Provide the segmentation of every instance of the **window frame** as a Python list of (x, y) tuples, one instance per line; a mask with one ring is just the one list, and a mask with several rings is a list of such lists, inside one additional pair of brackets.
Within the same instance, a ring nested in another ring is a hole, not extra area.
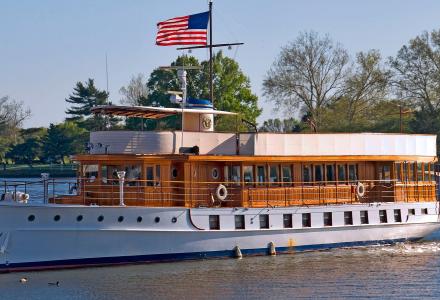
[(353, 225), (353, 212), (351, 211), (344, 211), (344, 225)]
[[(245, 219), (245, 215), (237, 214), (238, 215), (234, 215), (234, 221), (235, 229), (238, 230), (245, 230), (246, 228)], [(237, 226), (240, 225), (241, 223), (241, 226)]]

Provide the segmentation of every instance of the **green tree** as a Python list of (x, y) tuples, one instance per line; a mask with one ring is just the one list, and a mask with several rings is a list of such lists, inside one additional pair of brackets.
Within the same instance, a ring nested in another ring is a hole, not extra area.
[[(257, 117), (261, 114), (261, 110), (258, 106), (258, 97), (251, 92), (249, 78), (241, 71), (237, 62), (230, 58), (223, 56), (222, 52), (218, 52), (214, 57), (214, 105), (216, 109), (222, 110), (226, 110), (239, 113), (241, 117), (251, 122), (255, 123)], [(178, 107), (178, 105), (170, 102), (167, 91), (172, 90), (180, 90), (180, 84), (175, 70), (166, 70), (158, 68), (151, 73), (147, 83), (148, 93), (147, 97), (141, 97), (139, 103), (146, 106)], [(209, 98), (209, 84), (208, 77), (209, 63), (206, 61), (199, 62), (195, 57), (189, 56), (180, 56), (170, 65), (174, 66), (200, 66), (202, 70), (187, 70), (187, 96), (193, 98)], [(144, 120), (144, 128), (150, 130), (155, 128), (168, 129), (180, 129), (180, 116), (172, 116), (159, 121), (151, 120)], [(235, 129), (235, 124), (227, 118), (216, 118), (217, 125), (217, 129), (222, 130), (230, 130)], [(127, 120), (127, 127), (132, 126), (136, 128), (140, 128), (140, 120)]]
[(286, 133), (293, 132), (299, 132), (303, 130), (305, 125), (301, 123), (297, 120), (293, 118), (290, 118), (281, 120), (277, 118), (275, 119), (269, 119), (265, 121), (264, 121), (263, 125), (259, 128), (259, 131), (264, 132)]
[(99, 90), (95, 87), (93, 78), (84, 83), (82, 82), (77, 82), (73, 92), (69, 97), (65, 99), (67, 103), (73, 104), (72, 106), (66, 110), (66, 114), (70, 116), (65, 120), (76, 122), (79, 126), (88, 130), (97, 130), (105, 128), (108, 126), (115, 126), (117, 122), (117, 118), (110, 118), (94, 114), (91, 113), (91, 108), (95, 106), (107, 104), (108, 96), (107, 92)]
[[(434, 30), (430, 32), (424, 32), (420, 35), (410, 40), (408, 44), (403, 46), (394, 58), (392, 57), (389, 61), (393, 71), (393, 82), (397, 95), (406, 101), (407, 106), (415, 108), (414, 117), (410, 123), (410, 127), (413, 132), (422, 133), (431, 133), (440, 134), (440, 34), (440, 30)], [(440, 142), (437, 138), (437, 148), (440, 155)]]
[(24, 163), (32, 166), (33, 162), (38, 159), (41, 155), (42, 146), (40, 138), (32, 137), (27, 139), (22, 143), (16, 145), (8, 152), (7, 156), (12, 159), (16, 163)]
[(43, 151), (45, 160), (49, 162), (60, 162), (64, 164), (68, 156), (84, 152), (85, 145), (88, 139), (88, 133), (86, 129), (79, 127), (75, 122), (67, 121), (58, 125), (50, 124), (43, 142)]

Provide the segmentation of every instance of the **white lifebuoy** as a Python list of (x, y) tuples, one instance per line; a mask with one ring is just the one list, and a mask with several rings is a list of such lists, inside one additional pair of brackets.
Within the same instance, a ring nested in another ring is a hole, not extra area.
[(356, 186), (356, 192), (358, 196), (359, 197), (363, 197), (365, 194), (365, 187), (363, 183), (359, 182), (358, 182)]
[(221, 201), (225, 200), (227, 198), (228, 192), (226, 186), (222, 185), (224, 184), (219, 184), (216, 190), (216, 197)]

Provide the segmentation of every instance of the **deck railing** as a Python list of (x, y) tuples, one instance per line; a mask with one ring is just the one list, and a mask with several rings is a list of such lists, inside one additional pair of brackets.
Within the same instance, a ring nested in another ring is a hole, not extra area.
[[(121, 183), (118, 179), (107, 179), (103, 181), (96, 178), (82, 178), (75, 180), (68, 180), (52, 179), (33, 181), (4, 181), (0, 183), (3, 190), (2, 195), (10, 194), (14, 195), (18, 192), (28, 193), (30, 202), (47, 202), (61, 204), (105, 205), (120, 205), (121, 201), (126, 205), (133, 206), (148, 206), (217, 207), (272, 207), (358, 203), (389, 202), (420, 202), (436, 200), (436, 182), (406, 182), (371, 180), (364, 180), (348, 182), (271, 182), (198, 182), (141, 180), (133, 180), (125, 179), (123, 185), (122, 200), (120, 191)], [(3, 195), (1, 199), (8, 199)]]
[[(197, 207), (266, 207), (304, 205), (317, 205), (355, 203), (394, 202), (419, 202), (436, 200), (436, 182), (404, 182), (372, 180), (365, 180), (349, 182), (323, 182), (319, 183), (301, 182), (286, 183), (278, 182), (202, 182), (125, 180), (123, 188), (123, 201), (126, 205), (139, 206), (174, 206)], [(52, 202), (57, 203), (95, 205), (117, 205), (121, 202), (120, 195), (120, 181), (116, 179), (107, 179), (103, 182), (93, 179), (80, 179), (77, 187), (78, 195), (70, 196), (54, 197)], [(226, 196), (222, 197), (226, 191)]]

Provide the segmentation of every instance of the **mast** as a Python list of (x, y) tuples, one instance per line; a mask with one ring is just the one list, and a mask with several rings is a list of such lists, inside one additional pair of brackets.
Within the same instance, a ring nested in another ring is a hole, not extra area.
[(209, 48), (209, 96), (212, 103), (214, 106), (214, 99), (213, 74), (214, 70), (213, 69), (213, 48), (218, 47), (223, 47), (227, 46), (228, 47), (237, 45), (241, 45), (245, 44), (240, 42), (238, 43), (231, 43), (213, 44), (213, 39), (212, 12), (212, 0), (209, 0), (209, 44), (201, 46), (197, 46), (181, 47), (177, 48), (177, 50), (187, 50), (194, 49)]
[(210, 0), (209, 3), (209, 26), (210, 30), (209, 35), (210, 39), (209, 44), (209, 80), (210, 96), (212, 104), (214, 105), (213, 85), (213, 67), (212, 48), (213, 48), (212, 41), (212, 31), (213, 33), (212, 26), (212, 0)]

